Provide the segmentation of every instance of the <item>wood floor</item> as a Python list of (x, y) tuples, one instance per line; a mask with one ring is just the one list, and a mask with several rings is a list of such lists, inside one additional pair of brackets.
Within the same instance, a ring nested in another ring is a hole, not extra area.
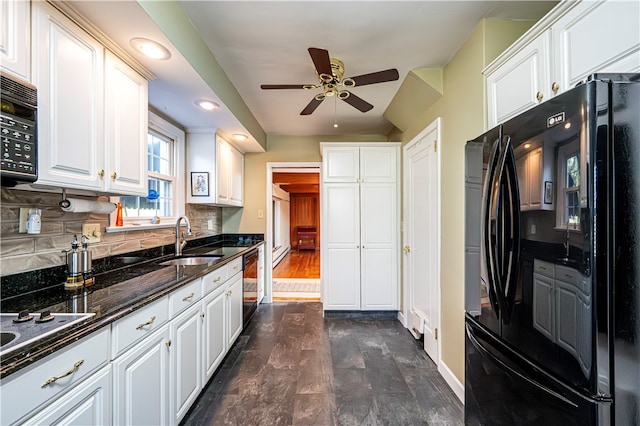
[(272, 278), (303, 278), (307, 279), (314, 278), (320, 278), (320, 249), (314, 250), (291, 250), (278, 265), (273, 269)]

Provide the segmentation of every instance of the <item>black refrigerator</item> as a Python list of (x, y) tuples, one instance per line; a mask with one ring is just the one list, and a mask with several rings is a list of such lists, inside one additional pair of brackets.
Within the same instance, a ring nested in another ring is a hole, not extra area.
[(640, 425), (640, 74), (594, 74), (581, 84), (505, 122), (465, 145), (465, 420), (467, 425)]

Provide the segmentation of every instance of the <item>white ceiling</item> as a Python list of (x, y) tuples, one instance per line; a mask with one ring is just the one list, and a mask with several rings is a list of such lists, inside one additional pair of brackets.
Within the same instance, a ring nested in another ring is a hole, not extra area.
[[(405, 1), (179, 1), (181, 6), (259, 123), (267, 134), (298, 135), (367, 134), (385, 134), (393, 127), (382, 115), (409, 71), (415, 68), (443, 67), (448, 62), (482, 18), (517, 19), (539, 19), (557, 2), (553, 1)], [(119, 44), (136, 55), (127, 43), (130, 38), (144, 36), (166, 43), (174, 55), (170, 61), (155, 62), (135, 57), (159, 77), (150, 83), (150, 103), (186, 127), (215, 127), (230, 133), (243, 131), (242, 125), (226, 112), (202, 113), (193, 108), (193, 99), (206, 96), (215, 97), (215, 88), (209, 89), (134, 1), (94, 1), (71, 1), (73, 6)], [(312, 92), (305, 90), (260, 90), (260, 84), (313, 84), (317, 82), (312, 61), (307, 51), (308, 47), (324, 48), (345, 63), (345, 78), (391, 68), (397, 68), (401, 78), (397, 81), (352, 88), (353, 93), (375, 106), (370, 112), (362, 113), (344, 102), (330, 98), (324, 101), (311, 116), (301, 116), (300, 112), (320, 89)], [(336, 130), (333, 125), (336, 118), (339, 126)], [(255, 150), (247, 146), (244, 151)]]

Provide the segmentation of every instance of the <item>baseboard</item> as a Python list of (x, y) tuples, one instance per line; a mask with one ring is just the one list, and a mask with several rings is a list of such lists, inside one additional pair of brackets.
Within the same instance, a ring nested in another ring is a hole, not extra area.
[(398, 315), (397, 318), (404, 327), (407, 328), (407, 325), (406, 318), (403, 312), (402, 311), (398, 311)]
[(441, 359), (438, 364), (438, 371), (462, 403), (464, 404), (464, 396), (465, 392), (464, 390), (464, 386), (457, 378), (453, 373)]

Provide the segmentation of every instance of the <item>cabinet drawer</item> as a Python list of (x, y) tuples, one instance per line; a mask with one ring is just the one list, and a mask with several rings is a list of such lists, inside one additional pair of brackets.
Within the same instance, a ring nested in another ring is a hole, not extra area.
[(572, 285), (576, 287), (580, 290), (586, 295), (589, 296), (591, 291), (590, 286), (590, 280), (582, 275), (580, 272), (575, 269), (570, 268), (560, 265), (555, 265), (555, 276), (556, 280), (564, 282)]
[(226, 265), (228, 269), (228, 278), (230, 278), (237, 274), (237, 273), (242, 271), (242, 257), (239, 257)]
[(183, 310), (199, 300), (202, 295), (202, 288), (201, 279), (197, 279), (185, 286), (171, 293), (169, 297), (169, 317), (172, 318)]
[(2, 408), (0, 416), (0, 424), (5, 425), (12, 424), (27, 415), (46, 402), (68, 391), (85, 378), (108, 362), (109, 329), (105, 328), (37, 362), (23, 371), (2, 381), (0, 389), (0, 397), (2, 401)]
[(168, 319), (168, 296), (163, 298), (151, 304), (132, 313), (112, 324), (112, 359), (117, 357), (133, 344), (142, 339), (164, 324)]
[(555, 273), (554, 272), (554, 264), (549, 262), (543, 261), (538, 259), (534, 259), (534, 273), (537, 273), (546, 276), (550, 278), (554, 278)]
[(202, 278), (202, 296), (206, 295), (228, 280), (229, 276), (228, 268), (229, 264), (219, 268), (208, 274)]

